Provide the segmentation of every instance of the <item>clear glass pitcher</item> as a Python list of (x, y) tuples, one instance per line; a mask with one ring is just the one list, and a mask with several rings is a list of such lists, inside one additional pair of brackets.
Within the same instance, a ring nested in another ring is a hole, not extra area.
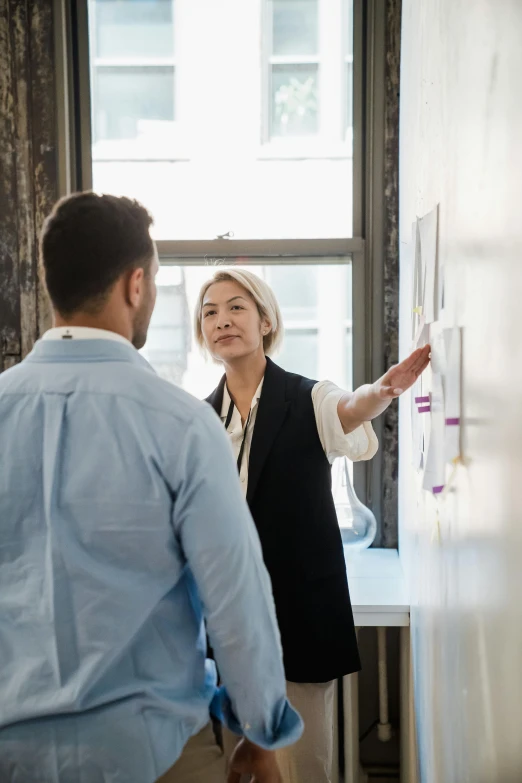
[(332, 488), (337, 515), (342, 537), (343, 543), (348, 546), (354, 551), (360, 550), (370, 547), (375, 538), (377, 530), (377, 523), (374, 515), (356, 496), (351, 480), (349, 463), (346, 457), (335, 461), (333, 468), (333, 479)]

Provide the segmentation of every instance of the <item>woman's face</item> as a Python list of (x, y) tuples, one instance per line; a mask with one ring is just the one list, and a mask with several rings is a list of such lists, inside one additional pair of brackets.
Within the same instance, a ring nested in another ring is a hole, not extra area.
[(217, 359), (226, 363), (263, 350), (263, 336), (268, 333), (270, 325), (267, 320), (260, 317), (256, 304), (245, 289), (235, 281), (222, 281), (211, 285), (207, 290), (203, 300), (202, 315), (202, 332), (208, 350)]

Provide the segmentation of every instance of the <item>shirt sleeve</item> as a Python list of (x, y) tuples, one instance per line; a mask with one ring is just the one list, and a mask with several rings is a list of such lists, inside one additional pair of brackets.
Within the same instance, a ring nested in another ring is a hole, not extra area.
[(303, 725), (298, 714), (287, 701), (281, 644), (270, 580), (264, 563), (258, 534), (241, 491), (231, 447), (222, 425), (210, 407), (192, 421), (177, 471), (177, 489), (173, 512), (173, 524), (196, 583), (207, 621), (207, 629), (224, 686), (220, 699), (224, 719), (231, 730), (241, 733), (260, 747), (274, 749), (292, 744), (302, 735)]
[(328, 460), (332, 463), (336, 458), (345, 456), (353, 462), (372, 459), (378, 449), (378, 441), (370, 421), (365, 422), (355, 430), (347, 434), (344, 433), (337, 409), (338, 402), (346, 392), (330, 381), (323, 381), (316, 384), (312, 390), (312, 399), (319, 437)]

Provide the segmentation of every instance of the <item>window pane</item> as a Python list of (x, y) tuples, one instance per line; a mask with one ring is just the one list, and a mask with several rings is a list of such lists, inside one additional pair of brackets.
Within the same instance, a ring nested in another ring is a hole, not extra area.
[(172, 122), (174, 118), (174, 71), (172, 67), (100, 67), (96, 69), (94, 89), (94, 131), (95, 141), (107, 139), (135, 139), (153, 132), (156, 125), (167, 122)]
[(352, 326), (346, 330), (345, 344), (346, 358), (345, 370), (346, 376), (346, 389), (352, 391), (353, 389), (353, 343)]
[(173, 18), (173, 0), (96, 0), (95, 16), (97, 45), (96, 52), (98, 57), (108, 58), (123, 57), (166, 57), (174, 55)]
[(147, 340), (147, 353), (149, 360), (161, 376), (175, 384), (182, 385), (183, 375), (187, 368), (187, 359), (190, 349), (190, 332), (187, 328), (190, 319), (187, 309), (186, 289), (183, 268), (162, 268), (158, 277), (160, 296), (158, 296)]
[(318, 335), (317, 330), (287, 330), (285, 333), (285, 338), (283, 346), (279, 354), (275, 359), (277, 363), (287, 371), (297, 373), (313, 379), (318, 377)]
[(273, 55), (313, 55), (318, 53), (318, 0), (273, 0)]
[[(165, 53), (162, 36), (172, 39), (174, 8), (176, 39), (176, 66), (164, 71), (152, 62), (147, 69), (141, 42), (125, 45), (125, 63), (121, 62), (124, 31), (137, 29), (138, 0), (90, 0), (93, 189), (140, 199), (153, 214), (155, 239), (205, 240), (230, 231), (236, 239), (352, 237), (352, 181), (351, 134), (346, 134), (345, 109), (348, 94), (345, 79), (347, 50), (339, 32), (345, 27), (339, 1), (332, 5), (329, 23), (340, 36), (336, 46), (326, 46), (315, 54), (319, 64), (272, 62), (273, 15), (259, 13), (259, 3), (245, 0), (192, 0), (164, 5), (143, 24), (143, 37), (153, 41), (145, 46), (151, 57)], [(317, 3), (306, 0), (301, 4), (282, 0), (273, 7), (276, 14), (287, 14), (285, 41), (301, 37), (301, 52), (312, 48), (311, 21)], [(122, 71), (102, 71), (109, 66)], [(307, 54), (283, 55), (307, 58)], [(324, 73), (336, 76), (322, 79)]]
[[(351, 264), (335, 265), (252, 266), (248, 267), (274, 287), (282, 308), (285, 336), (282, 349), (273, 359), (286, 369), (311, 378), (328, 379), (347, 389), (351, 388), (352, 369), (351, 322)], [(214, 389), (223, 373), (222, 367), (205, 358), (192, 338), (192, 317), (201, 285), (212, 276), (213, 269), (208, 266), (183, 267), (166, 265), (161, 267), (157, 280), (158, 296), (146, 346), (142, 352), (161, 376), (181, 386), (199, 398), (204, 398)]]
[(346, 14), (345, 25), (347, 30), (346, 34), (345, 53), (345, 70), (344, 74), (346, 89), (346, 104), (345, 108), (346, 124), (346, 140), (351, 148), (353, 141), (353, 0), (345, 0), (346, 4)]
[(347, 32), (346, 51), (347, 56), (353, 56), (353, 0), (344, 0), (346, 7), (346, 14), (345, 23), (347, 28)]
[(346, 123), (347, 135), (351, 141), (353, 134), (353, 65), (350, 61), (346, 66)]
[(299, 274), (295, 274), (295, 267), (289, 266), (273, 266), (267, 267), (267, 281), (274, 291), (281, 309), (284, 320), (300, 321), (318, 318), (318, 307), (317, 266), (299, 266)]
[(318, 69), (317, 65), (273, 65), (272, 70), (272, 103), (271, 136), (298, 136), (314, 134), (318, 132), (318, 87), (317, 83)]

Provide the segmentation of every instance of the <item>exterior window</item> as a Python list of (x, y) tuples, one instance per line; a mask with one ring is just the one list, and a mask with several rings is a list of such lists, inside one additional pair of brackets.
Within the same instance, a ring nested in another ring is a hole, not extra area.
[(98, 66), (95, 84), (96, 122), (94, 128), (95, 142), (107, 140), (131, 141), (137, 140), (156, 124), (172, 122), (174, 115), (174, 72), (170, 67), (116, 66)]
[(317, 134), (319, 129), (319, 5), (318, 0), (272, 0), (272, 30), (270, 65), (270, 137), (283, 137), (304, 136)]
[(352, 177), (351, 95), (350, 0), (89, 0), (89, 18), (92, 144), (92, 185), (96, 191), (130, 195), (142, 201), (154, 215), (154, 236), (160, 240), (209, 240), (229, 232), (236, 239), (259, 240), (339, 238), (352, 237)]
[(175, 113), (175, 85), (176, 73), (174, 39), (174, 0), (89, 0), (90, 30), (93, 160), (136, 160), (170, 154), (173, 148)]
[(300, 150), (308, 156), (336, 156), (351, 155), (353, 130), (353, 0), (266, 0), (266, 19), (263, 31), (267, 56), (267, 89), (265, 99), (265, 141), (274, 150), (287, 151), (288, 156)]

